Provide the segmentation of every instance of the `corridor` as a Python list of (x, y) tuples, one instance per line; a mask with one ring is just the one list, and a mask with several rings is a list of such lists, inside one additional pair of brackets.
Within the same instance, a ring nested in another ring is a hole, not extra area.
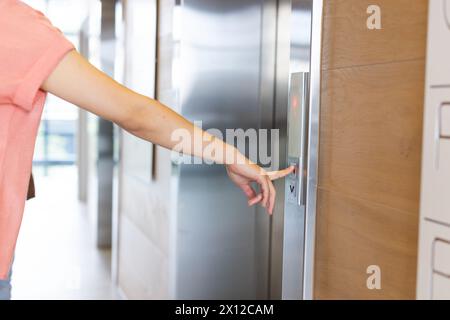
[(89, 219), (86, 206), (78, 202), (76, 198), (76, 166), (65, 166), (51, 168), (47, 177), (39, 169), (35, 171), (37, 197), (27, 203), (22, 227), (19, 237), (13, 271), (13, 299), (111, 299), (116, 298), (110, 279), (111, 275), (110, 266), (110, 250), (100, 250), (95, 247), (93, 224)]

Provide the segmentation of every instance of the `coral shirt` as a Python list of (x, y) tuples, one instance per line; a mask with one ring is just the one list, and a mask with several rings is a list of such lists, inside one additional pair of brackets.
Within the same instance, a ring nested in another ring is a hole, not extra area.
[(39, 12), (19, 1), (13, 0), (0, 0), (0, 279), (5, 279), (9, 271), (23, 213), (31, 170), (32, 160), (37, 132), (46, 97), (46, 93), (39, 88), (66, 54), (73, 49), (73, 45)]

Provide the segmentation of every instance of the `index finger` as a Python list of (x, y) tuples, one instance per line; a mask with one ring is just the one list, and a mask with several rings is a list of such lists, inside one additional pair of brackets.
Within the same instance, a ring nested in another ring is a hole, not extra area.
[(269, 172), (266, 173), (270, 179), (272, 181), (277, 179), (282, 178), (292, 173), (295, 169), (295, 167), (293, 166), (291, 166), (287, 168), (282, 170), (277, 171), (273, 171)]

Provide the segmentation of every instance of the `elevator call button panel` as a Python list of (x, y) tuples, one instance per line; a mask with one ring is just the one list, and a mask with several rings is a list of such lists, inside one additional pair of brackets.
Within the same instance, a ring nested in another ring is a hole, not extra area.
[(309, 80), (309, 73), (305, 72), (291, 73), (290, 83), (288, 112), (287, 116), (288, 120), (287, 126), (288, 156), (288, 165), (295, 167), (295, 172), (290, 175), (286, 178), (286, 199), (288, 203), (294, 204), (301, 206), (305, 204), (306, 191), (305, 193), (306, 186), (305, 177), (307, 153), (308, 116)]

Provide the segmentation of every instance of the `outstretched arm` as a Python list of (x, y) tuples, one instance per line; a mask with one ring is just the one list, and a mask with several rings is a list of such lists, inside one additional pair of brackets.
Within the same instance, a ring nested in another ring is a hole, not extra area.
[[(101, 117), (114, 122), (127, 131), (136, 136), (169, 149), (180, 148), (176, 151), (210, 160), (220, 164), (226, 164), (228, 173), (231, 179), (247, 196), (249, 205), (260, 203), (272, 214), (275, 201), (275, 190), (271, 181), (285, 176), (292, 172), (293, 168), (272, 172), (267, 172), (246, 158), (236, 149), (204, 131), (201, 146), (194, 147), (194, 130), (201, 130), (177, 113), (157, 101), (132, 91), (112, 79), (92, 65), (74, 50), (68, 53), (44, 83), (42, 89)], [(180, 129), (189, 132), (192, 139), (179, 145), (180, 142), (172, 139), (173, 132)], [(212, 154), (203, 152), (204, 148), (213, 142), (216, 150), (224, 150)], [(257, 194), (251, 185), (252, 181), (260, 185), (261, 193)], [(229, 159), (234, 159), (230, 164)]]

